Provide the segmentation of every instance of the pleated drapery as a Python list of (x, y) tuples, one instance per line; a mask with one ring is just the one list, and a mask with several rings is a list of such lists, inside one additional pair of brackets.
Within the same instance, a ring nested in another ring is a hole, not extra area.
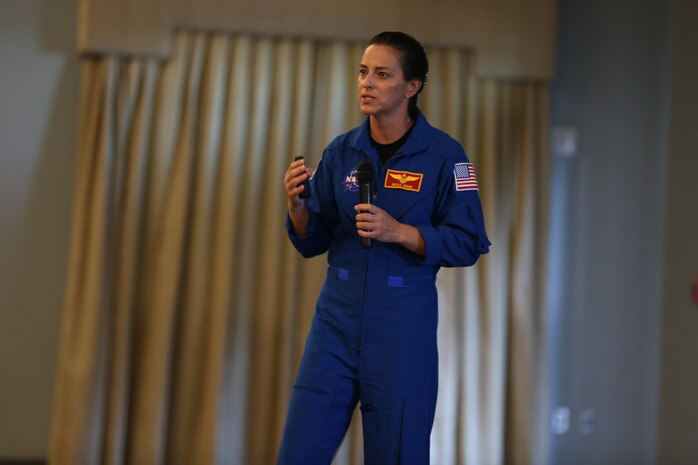
[[(315, 167), (326, 144), (336, 135), (360, 123), (355, 84), (363, 44), (189, 32), (179, 32), (173, 59), (164, 62), (148, 58), (93, 56), (83, 58), (80, 132), (68, 282), (58, 365), (49, 461), (52, 465), (207, 464), (261, 465), (274, 463), (294, 377), (325, 270), (325, 257), (302, 260), (285, 237), (284, 171), (295, 155), (302, 155)], [(440, 272), (440, 395), (432, 442), (433, 464), (529, 463), (540, 366), (547, 173), (547, 92), (544, 84), (489, 81), (472, 77), (473, 57), (465, 50), (435, 49), (430, 51), (431, 76), (421, 106), (429, 120), (463, 142), (478, 171), (487, 224), (494, 247), (473, 269)], [(335, 463), (362, 464), (360, 429), (355, 421)]]
[(431, 119), (452, 134), (458, 134), (458, 127), (465, 128), (462, 138), (476, 167), (487, 227), (494, 247), (474, 268), (441, 270), (437, 279), (440, 305), (439, 347), (440, 351), (440, 387), (432, 443), (432, 464), (522, 464), (539, 463), (545, 448), (546, 423), (543, 417), (546, 383), (546, 363), (544, 347), (549, 154), (548, 147), (548, 89), (541, 83), (475, 79), (472, 84), (465, 125), (460, 123), (461, 118)]

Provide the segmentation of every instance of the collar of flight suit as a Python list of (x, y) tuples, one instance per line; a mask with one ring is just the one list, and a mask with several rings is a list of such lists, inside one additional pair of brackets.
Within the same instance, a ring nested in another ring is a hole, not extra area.
[[(406, 155), (411, 155), (425, 150), (430, 144), (433, 137), (433, 129), (424, 116), (421, 111), (417, 110), (417, 116), (410, 136), (403, 146), (397, 152)], [(358, 150), (371, 155), (377, 160), (377, 154), (371, 144), (369, 132), (370, 128), (370, 118), (366, 117), (359, 130), (354, 133), (350, 140), (351, 146)], [(377, 166), (381, 166), (379, 162)]]

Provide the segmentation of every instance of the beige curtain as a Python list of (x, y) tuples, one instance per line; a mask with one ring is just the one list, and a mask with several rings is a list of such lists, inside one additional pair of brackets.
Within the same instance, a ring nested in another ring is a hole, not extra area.
[[(549, 154), (548, 147), (548, 91), (545, 83), (471, 79), (465, 108), (436, 112), (431, 120), (464, 142), (476, 167), (489, 237), (493, 243), (491, 250), (474, 268), (441, 270), (438, 281), (440, 304), (440, 387), (432, 443), (432, 464), (518, 464), (545, 463), (546, 436), (544, 413), (546, 407), (545, 308)], [(460, 97), (458, 90), (439, 84), (438, 88)]]
[[(324, 257), (305, 262), (292, 249), (284, 233), (285, 201), (281, 179), (292, 157), (302, 153), (313, 166), (331, 137), (361, 122), (354, 91), (356, 70), (363, 46), (358, 44), (182, 32), (177, 35), (175, 56), (166, 63), (147, 58), (85, 57), (83, 65), (79, 156), (67, 293), (58, 366), (49, 461), (52, 465), (189, 464), (274, 464), (293, 380), (325, 268)], [(542, 254), (545, 239), (546, 109), (544, 85), (484, 82), (472, 78), (472, 59), (466, 51), (431, 50), (432, 71), (423, 106), (431, 121), (465, 142), (478, 170), (494, 252), (472, 270), (446, 270), (441, 279), (441, 392), (433, 438), (434, 464), (528, 463), (539, 343)], [(360, 430), (355, 421), (335, 463), (361, 464)]]

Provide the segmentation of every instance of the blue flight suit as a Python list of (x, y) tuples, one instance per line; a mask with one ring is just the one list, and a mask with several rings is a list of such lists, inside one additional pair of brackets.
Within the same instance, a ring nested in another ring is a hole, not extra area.
[[(306, 235), (299, 238), (287, 218), (288, 234), (293, 244), (305, 258), (328, 252), (328, 273), (320, 294), (290, 404), (278, 465), (329, 465), (345, 434), (357, 401), (361, 404), (365, 465), (423, 465), (429, 463), (429, 439), (435, 412), (438, 372), (436, 274), (440, 267), (472, 266), (489, 248), (478, 192), (474, 173), (462, 170), (469, 164), (462, 146), (447, 134), (429, 125), (424, 116), (419, 112), (409, 139), (383, 167), (370, 141), (368, 118), (358, 127), (334, 139), (326, 149), (311, 182), (310, 217)], [(396, 244), (373, 240), (370, 248), (361, 248), (357, 232), (354, 206), (360, 202), (355, 169), (363, 161), (372, 161), (374, 166), (375, 204), (400, 222), (416, 226), (424, 239), (426, 255), (421, 257)]]

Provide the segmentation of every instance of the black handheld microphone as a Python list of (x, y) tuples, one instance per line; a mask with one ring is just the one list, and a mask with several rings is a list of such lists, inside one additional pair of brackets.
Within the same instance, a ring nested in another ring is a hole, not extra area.
[[(310, 198), (311, 192), (308, 178), (301, 184), (304, 186), (304, 190), (299, 194), (299, 198), (304, 199)], [(305, 158), (301, 155), (294, 157), (294, 161), (296, 161)]]
[[(360, 203), (371, 204), (372, 202), (374, 192), (373, 177), (373, 164), (370, 162), (363, 162), (358, 165), (356, 173), (359, 186), (359, 191)], [(366, 237), (361, 237), (361, 247), (368, 248), (371, 244), (371, 239)]]

